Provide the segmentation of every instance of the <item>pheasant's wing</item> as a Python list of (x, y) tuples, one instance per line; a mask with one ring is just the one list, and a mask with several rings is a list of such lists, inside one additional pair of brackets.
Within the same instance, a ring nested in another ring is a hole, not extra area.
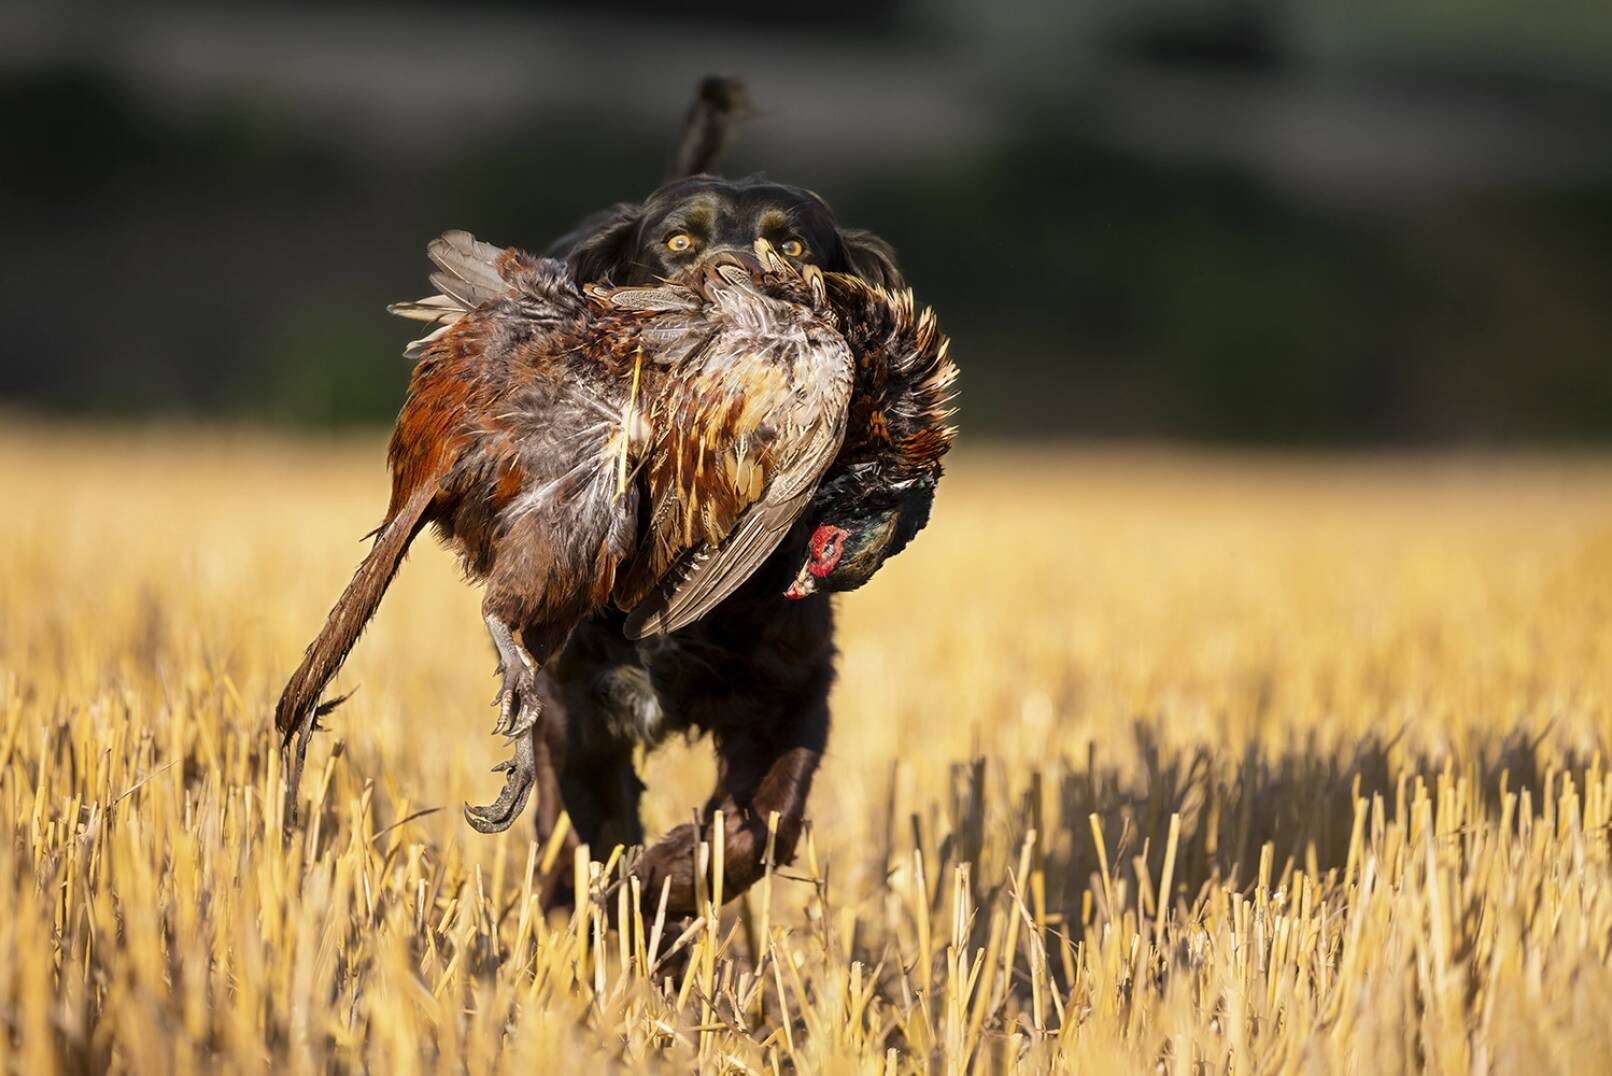
[[(652, 525), (661, 529), (661, 563), (667, 565), (648, 596), (631, 610), (625, 628), (630, 637), (673, 632), (703, 616), (740, 586), (777, 548), (808, 504), (820, 478), (833, 461), (844, 438), (853, 367), (851, 353), (837, 333), (770, 341), (765, 347), (793, 349), (792, 362), (762, 364), (758, 378), (753, 363), (739, 362), (714, 376), (720, 387), (695, 380), (682, 399), (671, 393), (673, 406), (692, 398), (704, 405), (672, 416), (658, 468), (649, 475), (653, 498)], [(709, 346), (721, 349), (728, 342), (718, 335)], [(795, 376), (779, 376), (790, 368)]]
[(809, 502), (817, 480), (837, 453), (837, 439), (822, 456), (803, 461), (802, 471), (810, 471), (814, 481), (789, 498), (766, 498), (749, 508), (728, 538), (718, 547), (703, 546), (686, 554), (645, 602), (635, 607), (628, 616), (625, 629), (630, 638), (672, 633), (704, 616), (740, 586), (776, 550)]
[(428, 255), (439, 269), (428, 278), (439, 293), (419, 300), (389, 305), (389, 313), (437, 326), (431, 333), (408, 344), (404, 355), (417, 360), (428, 346), (468, 313), (490, 302), (505, 300), (516, 302), (526, 317), (545, 322), (577, 311), (583, 298), (560, 262), (545, 258), (536, 258), (513, 248), (502, 248), (480, 241), (466, 231), (453, 230), (428, 243)]
[(438, 267), (438, 271), (431, 274), (430, 282), (443, 295), (455, 300), (467, 311), (493, 300), (510, 297), (513, 290), (500, 271), (500, 261), (507, 252), (503, 249), (478, 240), (467, 231), (453, 230), (430, 242), (427, 248), (429, 257)]

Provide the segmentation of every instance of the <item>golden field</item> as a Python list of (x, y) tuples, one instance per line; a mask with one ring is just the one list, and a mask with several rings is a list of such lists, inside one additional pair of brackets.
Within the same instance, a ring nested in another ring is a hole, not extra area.
[[(0, 1068), (9, 1071), (490, 1071), (1366, 1073), (1603, 1071), (1612, 1051), (1612, 779), (1604, 753), (1612, 726), (1612, 461), (1591, 458), (1279, 459), (1139, 450), (959, 449), (929, 530), (866, 589), (840, 599), (842, 657), (830, 757), (815, 786), (809, 846), (747, 897), (692, 923), (609, 925), (602, 908), (537, 914), (529, 822), (493, 839), (468, 830), (458, 805), (491, 798), (493, 659), (469, 588), (445, 551), (423, 539), (336, 686), (360, 687), (310, 753), (308, 826), (284, 834), (271, 701), (355, 564), (387, 494), (380, 439), (296, 440), (233, 432), (77, 432), (8, 420), (0, 447)], [(706, 745), (677, 742), (647, 760), (651, 831), (688, 819), (713, 773)]]

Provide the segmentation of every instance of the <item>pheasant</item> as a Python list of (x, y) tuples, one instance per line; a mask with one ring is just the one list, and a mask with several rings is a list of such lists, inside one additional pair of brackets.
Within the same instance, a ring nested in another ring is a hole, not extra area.
[(372, 547), (280, 697), (275, 721), (288, 746), (296, 735), (292, 795), (324, 690), (376, 609), (413, 537), (429, 522), (459, 552), (468, 575), (485, 582), (483, 614), (504, 675), (495, 730), (516, 744), (503, 792), (489, 808), (465, 808), (470, 824), (485, 831), (504, 829), (523, 808), (537, 767), (530, 731), (540, 715), (535, 674), (580, 619), (612, 600), (628, 605), (675, 569), (678, 584), (659, 602), (650, 627), (672, 632), (723, 600), (786, 536), (842, 444), (854, 371), (852, 352), (837, 329), (822, 274), (810, 266), (798, 273), (761, 242), (754, 256), (725, 253), (682, 282), (649, 287), (577, 289), (560, 263), (484, 244), (453, 231), (430, 245), (440, 295), (398, 308), (403, 315), (443, 323), (408, 350), (418, 361), (388, 452), (393, 479), (389, 508)]

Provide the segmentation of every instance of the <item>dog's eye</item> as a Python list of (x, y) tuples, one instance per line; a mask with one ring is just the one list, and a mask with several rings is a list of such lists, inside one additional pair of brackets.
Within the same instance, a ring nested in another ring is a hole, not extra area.
[(778, 249), (784, 256), (794, 258), (801, 257), (805, 251), (805, 245), (797, 238), (789, 238), (779, 244)]
[(664, 239), (665, 248), (674, 253), (685, 253), (693, 247), (693, 239), (685, 232), (675, 232)]

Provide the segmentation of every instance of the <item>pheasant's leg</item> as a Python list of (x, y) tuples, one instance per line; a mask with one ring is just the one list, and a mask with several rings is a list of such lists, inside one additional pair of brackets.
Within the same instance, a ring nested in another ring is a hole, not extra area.
[(492, 772), (506, 772), (505, 784), (494, 804), (484, 806), (465, 805), (464, 812), (469, 825), (480, 832), (490, 834), (504, 831), (514, 822), (524, 808), (538, 777), (532, 736), (523, 736), (516, 740), (514, 757), (494, 767)]
[(504, 680), (495, 701), (499, 708), (499, 715), (492, 734), (513, 737), (524, 735), (534, 727), (541, 711), (537, 689), (537, 664), (512, 627), (493, 613), (488, 612), (483, 615), (499, 657), (499, 670)]
[[(515, 753), (513, 758), (495, 767), (493, 772), (506, 772), (505, 784), (496, 802), (484, 807), (465, 805), (465, 817), (472, 828), (484, 833), (500, 832), (508, 828), (523, 809), (538, 779), (538, 743), (532, 731), (542, 712), (537, 693), (537, 663), (509, 624), (503, 619), (484, 607), (484, 618), (498, 654), (503, 685), (495, 701), (499, 707), (499, 720), (493, 731), (495, 735), (504, 735), (514, 743)], [(546, 786), (556, 783), (545, 752), (543, 761), (546, 772)]]

